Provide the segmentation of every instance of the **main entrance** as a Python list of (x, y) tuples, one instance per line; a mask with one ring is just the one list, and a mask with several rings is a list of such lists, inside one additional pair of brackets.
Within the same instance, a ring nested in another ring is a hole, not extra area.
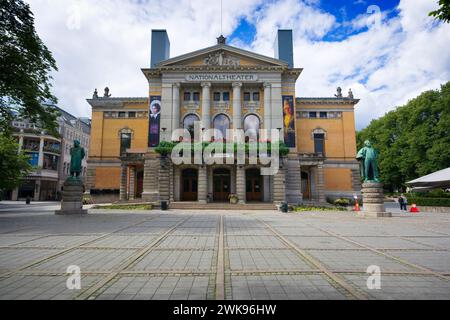
[(303, 195), (303, 199), (307, 200), (311, 200), (310, 183), (309, 173), (303, 172), (302, 171), (301, 176), (302, 189)]
[(225, 169), (215, 169), (213, 175), (213, 200), (216, 202), (225, 202), (229, 201), (229, 197), (231, 192), (231, 174), (229, 170)]
[(183, 171), (182, 170), (181, 196), (181, 200), (184, 201), (197, 201), (198, 199), (198, 170), (194, 169), (187, 169)]
[(263, 180), (260, 171), (260, 169), (250, 169), (246, 171), (246, 198), (247, 202), (262, 202), (263, 200)]

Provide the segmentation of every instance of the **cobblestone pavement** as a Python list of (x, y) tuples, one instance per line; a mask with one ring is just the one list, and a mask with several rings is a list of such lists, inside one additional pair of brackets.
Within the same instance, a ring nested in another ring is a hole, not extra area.
[[(235, 212), (155, 211), (138, 213), (96, 211), (84, 217), (56, 216), (51, 211), (58, 208), (54, 205), (27, 207), (0, 205), (0, 299), (95, 299), (144, 300), (265, 299), (277, 300), (294, 299), (450, 299), (450, 216), (443, 214), (397, 214), (391, 219), (361, 219), (348, 212), (285, 214), (267, 211)], [(67, 268), (72, 265), (81, 267), (81, 290), (67, 290), (66, 283), (68, 279)], [(381, 268), (381, 290), (369, 290), (367, 268), (373, 264)]]

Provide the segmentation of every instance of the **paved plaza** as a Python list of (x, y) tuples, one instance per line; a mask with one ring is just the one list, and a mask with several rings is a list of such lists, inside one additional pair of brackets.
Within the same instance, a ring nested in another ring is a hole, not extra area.
[[(0, 203), (0, 299), (17, 300), (32, 299), (167, 300), (203, 300), (207, 299), (248, 300), (324, 299), (331, 300), (354, 299), (450, 299), (450, 215), (425, 213), (417, 215), (395, 213), (392, 219), (357, 218), (352, 212), (313, 212), (294, 214), (283, 214), (273, 211), (170, 211), (128, 212), (91, 210), (89, 215), (81, 217), (55, 216), (52, 211), (58, 209), (57, 204), (46, 203), (27, 206), (17, 203)], [(66, 284), (68, 279), (67, 268), (73, 265), (81, 268), (81, 290), (68, 290)], [(367, 268), (374, 265), (381, 269), (381, 290), (369, 290), (367, 284)]]

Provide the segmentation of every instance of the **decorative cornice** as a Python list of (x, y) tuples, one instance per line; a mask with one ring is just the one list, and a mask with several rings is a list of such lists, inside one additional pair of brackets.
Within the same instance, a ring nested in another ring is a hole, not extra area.
[(120, 108), (124, 106), (124, 104), (141, 104), (145, 103), (146, 105), (148, 102), (148, 98), (142, 97), (118, 97), (116, 98), (105, 98), (87, 99), (87, 102), (94, 108), (99, 108), (103, 107), (112, 108)]
[(297, 98), (296, 101), (297, 104), (317, 105), (321, 105), (325, 104), (330, 105), (355, 105), (359, 103), (361, 99), (340, 98), (324, 98), (318, 97), (316, 98), (312, 97), (309, 97), (305, 98)]

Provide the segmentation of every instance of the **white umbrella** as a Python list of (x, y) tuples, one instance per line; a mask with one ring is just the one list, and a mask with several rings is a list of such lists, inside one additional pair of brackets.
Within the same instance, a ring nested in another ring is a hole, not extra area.
[(423, 188), (450, 188), (450, 166), (449, 168), (439, 171), (406, 183), (408, 186), (416, 188), (420, 187)]

